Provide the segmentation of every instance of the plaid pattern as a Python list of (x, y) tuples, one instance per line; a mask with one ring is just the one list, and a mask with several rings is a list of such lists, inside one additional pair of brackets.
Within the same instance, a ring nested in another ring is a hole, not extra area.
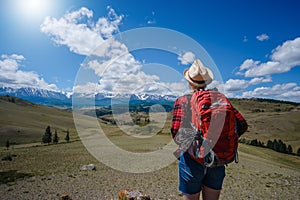
[[(173, 114), (171, 131), (173, 139), (175, 137), (180, 127), (181, 127), (185, 117), (186, 117), (187, 111), (187, 105), (189, 105), (189, 99), (187, 95), (185, 95), (180, 97), (175, 101), (174, 106)], [(237, 130), (238, 136), (240, 136), (245, 132), (247, 131), (248, 127), (248, 125), (246, 121), (239, 111), (238, 110), (234, 108), (234, 111), (236, 119)]]
[(183, 122), (183, 119), (186, 113), (185, 108), (184, 110), (185, 105), (187, 105), (189, 104), (189, 100), (187, 96), (185, 95), (186, 96), (182, 96), (177, 99), (174, 104), (173, 116), (172, 121), (172, 125), (171, 129), (172, 137), (174, 138), (176, 135)]

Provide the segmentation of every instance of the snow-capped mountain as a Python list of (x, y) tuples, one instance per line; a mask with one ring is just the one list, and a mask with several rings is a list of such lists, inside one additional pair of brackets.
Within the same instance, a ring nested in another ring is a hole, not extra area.
[[(53, 106), (64, 106), (71, 107), (72, 99), (72, 95), (66, 93), (35, 88), (28, 88), (30, 87), (22, 88), (0, 87), (0, 95), (3, 96), (7, 95), (16, 97), (24, 99), (30, 101), (34, 103), (43, 104)], [(102, 92), (91, 96), (95, 98), (95, 103), (102, 106), (110, 104), (112, 99), (115, 100), (129, 100), (130, 102), (139, 103), (146, 102), (150, 103), (167, 102), (174, 102), (178, 98), (174, 95), (169, 95), (147, 94), (114, 94), (110, 92)], [(81, 98), (88, 98), (90, 97), (80, 94)]]
[(5, 87), (1, 87), (0, 90), (0, 94), (3, 95), (8, 95), (22, 98), (27, 97), (36, 97), (51, 98), (63, 100), (67, 98), (68, 97), (64, 94), (60, 92), (52, 91), (43, 89), (33, 88), (26, 87), (26, 88), (16, 88)]
[(166, 95), (150, 94), (133, 94), (135, 95), (131, 95), (131, 99), (134, 100), (151, 101), (156, 101), (158, 102), (163, 101), (172, 102), (176, 100), (177, 96), (173, 95)]
[(22, 88), (0, 87), (0, 94), (1, 96), (5, 96), (7, 95), (16, 97), (24, 99), (30, 101), (34, 103), (42, 104), (52, 106), (67, 106), (71, 105), (71, 100), (66, 96), (68, 95), (61, 92), (53, 91), (42, 89), (28, 87), (24, 88)]
[(132, 101), (134, 100), (147, 101), (175, 101), (177, 97), (178, 96), (172, 95), (167, 95), (149, 94), (144, 93), (142, 94), (116, 94), (104, 92), (103, 92), (96, 94), (95, 98), (98, 99), (108, 98), (109, 99), (128, 99)]

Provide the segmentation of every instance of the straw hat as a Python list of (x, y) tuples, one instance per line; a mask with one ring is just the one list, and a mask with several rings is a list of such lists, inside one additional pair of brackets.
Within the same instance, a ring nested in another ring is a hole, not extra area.
[(213, 78), (213, 74), (211, 70), (203, 65), (203, 63), (199, 60), (195, 60), (188, 70), (187, 68), (184, 72), (184, 75), (188, 82), (198, 87), (204, 87), (212, 82)]

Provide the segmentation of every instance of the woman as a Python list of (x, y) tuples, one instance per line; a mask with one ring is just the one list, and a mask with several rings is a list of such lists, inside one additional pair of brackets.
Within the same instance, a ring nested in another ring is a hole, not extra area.
[[(179, 171), (179, 190), (182, 194), (184, 200), (198, 200), (200, 196), (200, 192), (202, 191), (203, 200), (218, 200), (220, 195), (225, 174), (225, 166), (207, 167), (193, 159), (187, 151), (181, 150), (178, 163)], [(213, 78), (213, 74), (211, 70), (203, 65), (203, 63), (199, 60), (195, 60), (188, 70), (184, 70), (184, 76), (187, 80), (192, 93), (201, 90), (205, 90), (206, 86), (212, 82)], [(175, 101), (173, 115), (171, 132), (174, 139), (180, 128), (187, 126), (187, 119), (191, 114), (190, 107), (190, 99), (187, 94), (180, 97)], [(248, 128), (246, 121), (239, 112), (235, 108), (235, 117), (239, 122), (237, 127), (239, 135), (243, 134)]]

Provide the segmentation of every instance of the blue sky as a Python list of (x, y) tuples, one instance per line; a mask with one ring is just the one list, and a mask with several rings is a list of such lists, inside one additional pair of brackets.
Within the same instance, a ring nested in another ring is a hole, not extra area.
[[(13, 87), (34, 87), (58, 91), (71, 92), (75, 84), (79, 92), (88, 90), (81, 85), (76, 85), (76, 75), (80, 74), (80, 69), (91, 57), (91, 52), (111, 38), (116, 34), (139, 28), (152, 27), (168, 29), (185, 35), (200, 44), (206, 51), (214, 62), (222, 80), (216, 80), (212, 85), (223, 89), (229, 97), (256, 97), (280, 99), (300, 102), (300, 83), (299, 79), (300, 71), (300, 2), (296, 0), (266, 0), (240, 1), (236, 0), (218, 1), (167, 1), (155, 0), (149, 1), (131, 0), (127, 1), (79, 0), (0, 0), (0, 7), (0, 57), (0, 86)], [(112, 52), (127, 52), (116, 64), (111, 66), (104, 74), (100, 63), (89, 66), (99, 81), (86, 82), (86, 86), (98, 85), (100, 91), (111, 92), (112, 88), (116, 87), (116, 81), (127, 87), (121, 88), (124, 93), (127, 89), (138, 92), (144, 92), (155, 91), (161, 93), (167, 92), (156, 87), (171, 88), (171, 92), (179, 95), (185, 89), (182, 73), (189, 64), (198, 54), (186, 48), (178, 54), (156, 50), (143, 49), (135, 52), (128, 52), (128, 46), (117, 43), (114, 50), (105, 56), (112, 59)], [(174, 47), (178, 48), (178, 41), (174, 41)], [(147, 63), (160, 63), (155, 66)]]

